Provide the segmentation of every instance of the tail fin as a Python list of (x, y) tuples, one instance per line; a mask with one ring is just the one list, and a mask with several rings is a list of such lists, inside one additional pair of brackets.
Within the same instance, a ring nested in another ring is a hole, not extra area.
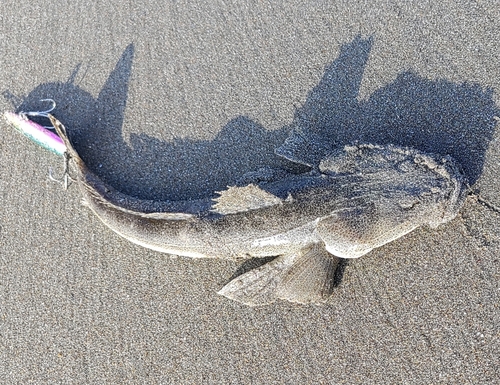
[(234, 279), (221, 289), (218, 293), (226, 297), (250, 306), (266, 305), (280, 299), (303, 304), (312, 303), (321, 303), (326, 301), (333, 291), (335, 270), (337, 266), (339, 259), (326, 251), (323, 244), (315, 244), (294, 254), (281, 256), (256, 269), (250, 271)]
[(82, 162), (80, 157), (74, 148), (68, 137), (66, 129), (64, 125), (57, 119), (52, 115), (48, 113), (48, 116), (58, 135), (63, 141), (66, 146), (68, 152), (71, 157), (81, 162)]

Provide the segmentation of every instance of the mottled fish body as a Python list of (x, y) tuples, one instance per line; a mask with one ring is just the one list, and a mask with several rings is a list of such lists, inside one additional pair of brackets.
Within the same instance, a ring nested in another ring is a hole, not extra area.
[(50, 115), (52, 122), (63, 142), (70, 159), (76, 167), (78, 183), (86, 204), (109, 228), (132, 242), (154, 250), (190, 257), (203, 257), (237, 259), (278, 256), (273, 260), (232, 280), (219, 293), (227, 297), (249, 305), (260, 305), (283, 299), (299, 303), (322, 302), (332, 293), (334, 272), (339, 258), (354, 258), (359, 257), (423, 225), (437, 226), (454, 218), (464, 202), (466, 181), (453, 159), (424, 153), (414, 149), (388, 145), (382, 146), (369, 144), (348, 146), (326, 157), (309, 173), (297, 175), (287, 174), (274, 180), (232, 187), (220, 193), (214, 204), (209, 200), (165, 202), (163, 212), (153, 211), (151, 202), (138, 200), (115, 190), (90, 171), (73, 147), (62, 124)]

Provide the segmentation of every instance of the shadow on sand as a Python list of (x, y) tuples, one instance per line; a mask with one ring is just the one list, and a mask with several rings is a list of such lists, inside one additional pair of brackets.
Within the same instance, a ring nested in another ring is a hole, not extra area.
[[(315, 166), (323, 156), (336, 147), (355, 142), (390, 143), (417, 148), (423, 151), (453, 156), (462, 166), (471, 185), (481, 176), (487, 147), (493, 136), (495, 124), (493, 117), (500, 113), (492, 98), (492, 91), (475, 84), (457, 84), (443, 79), (435, 81), (425, 79), (412, 72), (401, 73), (393, 82), (376, 91), (368, 100), (360, 102), (357, 98), (363, 74), (372, 46), (372, 39), (357, 38), (343, 46), (337, 59), (327, 66), (320, 82), (309, 94), (303, 106), (297, 110), (293, 121), (290, 125), (271, 132), (244, 116), (229, 121), (212, 141), (177, 139), (171, 142), (164, 142), (144, 134), (131, 134), (131, 146), (123, 140), (122, 128), (134, 53), (133, 44), (127, 47), (103, 87), (97, 99), (74, 83), (79, 65), (66, 83), (49, 83), (38, 86), (17, 106), (17, 111), (36, 110), (40, 105), (40, 99), (51, 98), (58, 102), (54, 114), (66, 125), (77, 150), (90, 168), (105, 181), (124, 193), (143, 199), (164, 200), (189, 199), (213, 196), (214, 192), (235, 183), (242, 174), (265, 166), (292, 167), (284, 158), (302, 164), (304, 170)], [(250, 261), (243, 265), (235, 276), (271, 260)], [(341, 282), (346, 262), (341, 260), (335, 279), (335, 286)]]
[(67, 82), (47, 83), (37, 87), (17, 106), (17, 110), (35, 110), (43, 98), (53, 98), (58, 104), (54, 114), (68, 127), (76, 148), (93, 171), (122, 192), (144, 199), (167, 200), (198, 198), (209, 196), (235, 182), (245, 172), (268, 166), (286, 166), (287, 162), (282, 161), (273, 151), (290, 160), (313, 167), (323, 156), (334, 148), (355, 142), (390, 143), (414, 147), (427, 152), (452, 155), (461, 164), (471, 184), (477, 180), (482, 171), (485, 154), (494, 131), (494, 116), (499, 114), (490, 89), (484, 90), (477, 84), (458, 84), (445, 80), (429, 81), (412, 72), (401, 73), (393, 82), (376, 91), (368, 100), (359, 102), (357, 98), (363, 74), (372, 46), (372, 38), (364, 39), (358, 37), (343, 46), (337, 59), (327, 66), (320, 82), (309, 94), (303, 106), (297, 110), (293, 122), (280, 130), (270, 131), (245, 116), (241, 116), (228, 122), (213, 140), (176, 139), (171, 142), (164, 142), (144, 134), (131, 134), (130, 145), (123, 140), (122, 128), (134, 53), (133, 44), (127, 47), (103, 87), (97, 99), (74, 83), (78, 66)]

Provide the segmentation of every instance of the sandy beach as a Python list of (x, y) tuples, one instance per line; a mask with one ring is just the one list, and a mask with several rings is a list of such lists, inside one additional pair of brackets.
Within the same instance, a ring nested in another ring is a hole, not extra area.
[[(290, 2), (240, 1), (125, 2), (114, 0), (91, 5), (89, 1), (3, 0), (0, 5), (0, 111), (44, 110), (42, 99), (51, 98), (58, 104), (53, 114), (65, 124), (80, 154), (94, 172), (118, 190), (139, 198), (157, 200), (202, 198), (235, 183), (242, 174), (267, 166), (290, 167), (290, 163), (273, 152), (291, 135), (299, 135), (305, 144), (284, 155), (317, 160), (333, 149), (354, 142), (391, 143), (454, 157), (461, 165), (473, 191), (500, 207), (500, 112), (500, 7), (497, 1), (430, 2), (378, 1), (302, 1)], [(252, 309), (216, 294), (242, 265), (236, 262), (175, 257), (139, 247), (111, 232), (83, 205), (76, 185), (66, 190), (48, 178), (50, 167), (57, 176), (63, 171), (63, 160), (35, 145), (2, 121), (0, 140), (0, 383), (9, 384), (494, 384), (500, 382), (500, 213), (469, 196), (458, 217), (436, 229), (422, 228), (345, 265), (341, 281), (327, 304), (302, 306), (282, 301)], [(322, 137), (322, 148), (310, 148), (311, 139)]]

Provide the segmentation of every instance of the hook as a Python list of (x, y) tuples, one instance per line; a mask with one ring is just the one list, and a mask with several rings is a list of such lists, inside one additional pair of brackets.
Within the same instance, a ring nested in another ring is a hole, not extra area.
[(61, 179), (58, 179), (53, 176), (52, 168), (50, 166), (49, 169), (49, 179), (55, 182), (62, 184), (65, 190), (67, 190), (70, 183), (70, 181), (75, 181), (75, 179), (69, 175), (69, 161), (70, 157), (68, 153), (66, 151), (64, 154), (64, 166), (63, 175)]
[(52, 99), (48, 98), (50, 99), (42, 99), (40, 100), (41, 102), (46, 101), (50, 102), (52, 105), (53, 106), (49, 109), (44, 111), (37, 111), (25, 112), (21, 112), (20, 115), (31, 116), (37, 116), (44, 117), (48, 118), (48, 114), (53, 111), (56, 107), (56, 102)]
[[(51, 113), (56, 107), (56, 103), (53, 99), (47, 98), (49, 99), (41, 99), (40, 101), (42, 102), (47, 101), (51, 103), (51, 108), (47, 110), (43, 111), (39, 111), (21, 112), (18, 114), (26, 118), (29, 116), (40, 117), (49, 118), (49, 113)], [(54, 126), (42, 126), (45, 128), (52, 130), (54, 130)]]

